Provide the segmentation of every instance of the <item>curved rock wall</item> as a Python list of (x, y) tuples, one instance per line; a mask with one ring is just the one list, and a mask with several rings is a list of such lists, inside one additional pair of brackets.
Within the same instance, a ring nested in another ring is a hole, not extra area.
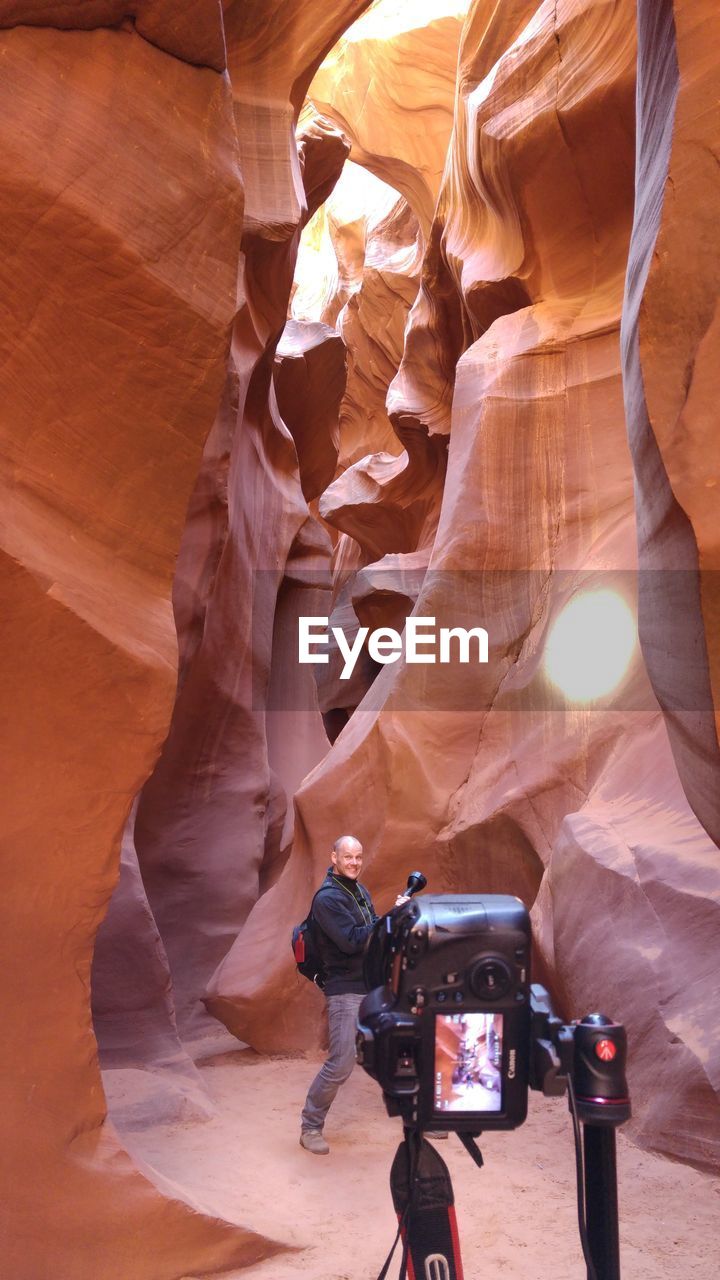
[(351, 27), (318, 70), (307, 93), (315, 108), (336, 121), (352, 142), (352, 157), (405, 196), (424, 234), (429, 227), (445, 161), (448, 137), (453, 125), (454, 72), (459, 39), (469, 0), (400, 0), (393, 5), (379, 3)]
[[(369, 453), (399, 454), (403, 447), (385, 412), (387, 393), (402, 358), (404, 330), (408, 314), (417, 292), (422, 255), (422, 239), (415, 216), (398, 192), (351, 162), (347, 162), (332, 194), (303, 231), (288, 329), (295, 322), (322, 322), (335, 326), (347, 349), (347, 383), (339, 410), (337, 468), (342, 472)], [(334, 472), (323, 486), (323, 492), (334, 477)]]
[[(306, 256), (299, 261), (300, 283), (293, 300), (293, 315), (312, 305), (326, 321), (335, 320), (348, 349), (348, 381), (340, 410), (338, 474), (319, 499), (319, 515), (340, 534), (335, 547), (331, 627), (340, 626), (353, 640), (360, 625), (401, 625), (415, 600), (436, 531), (446, 458), (446, 440), (430, 438), (425, 424), (407, 413), (387, 412), (388, 393), (402, 360), (408, 314), (417, 295), (431, 208), (436, 199), (453, 124), (452, 105), (463, 4), (423, 5), (403, 3), (376, 6), (346, 34), (314, 77), (308, 101), (336, 121), (351, 142), (351, 151), (370, 171), (360, 180), (356, 164), (347, 166), (317, 225), (306, 232)], [(378, 670), (365, 652), (350, 682), (339, 679), (345, 661), (332, 643), (329, 664), (318, 676), (320, 702), (331, 741), (366, 693)], [(371, 176), (380, 174), (404, 193), (399, 198), (393, 188)], [(317, 279), (324, 271), (329, 284), (318, 292)]]
[[(644, 660), (658, 633), (646, 629), (618, 694), (588, 708), (552, 692), (542, 671), (548, 634), (570, 597), (609, 587), (637, 609), (637, 535), (633, 468), (625, 429), (619, 331), (633, 214), (636, 41), (635, 6), (596, 0), (474, 5), (465, 25), (459, 60), (454, 130), (400, 370), (387, 399), (392, 422), (417, 442), (448, 441), (447, 474), (435, 488), (437, 515), (408, 546), (391, 548), (373, 523), (372, 459), (345, 473), (320, 500), (320, 513), (347, 526), (366, 552), (362, 575), (376, 592), (383, 568), (399, 599), (404, 575), (419, 567), (421, 585), (414, 612), (446, 624), (482, 620), (492, 639), (488, 668), (389, 666), (381, 671), (330, 752), (298, 792), (296, 842), (280, 882), (260, 901), (210, 986), (209, 1005), (234, 1031), (262, 1049), (281, 1046), (265, 1011), (283, 999), (282, 1044), (311, 1042), (313, 995), (272, 950), (271, 938), (301, 916), (338, 830), (355, 830), (366, 847), (369, 881), (381, 909), (389, 904), (411, 865), (423, 865), (435, 890), (515, 891), (532, 904), (536, 939), (566, 1015), (604, 1005), (629, 1025), (636, 1139), (712, 1168), (720, 1151), (717, 1048), (705, 1030), (719, 1021), (710, 940), (720, 898), (717, 851), (687, 802), (671, 751), (666, 721), (653, 697)], [(407, 503), (417, 496), (410, 466), (403, 479)]]
[[(5, 806), (3, 1112), (4, 1255), (13, 1280), (55, 1273), (87, 1280), (159, 1280), (249, 1263), (273, 1253), (274, 1243), (210, 1216), (131, 1162), (108, 1121), (90, 1012), (91, 957), (96, 1026), (106, 1067), (164, 1070), (179, 1098), (201, 1112), (208, 1106), (183, 1045), (212, 1025), (201, 1004), (261, 1051), (317, 1043), (320, 1003), (278, 942), (304, 913), (338, 831), (355, 830), (367, 848), (367, 877), (380, 910), (390, 904), (411, 866), (422, 865), (434, 890), (517, 891), (532, 907), (539, 955), (568, 1017), (601, 1004), (628, 1023), (637, 1141), (714, 1168), (720, 1145), (715, 944), (720, 887), (716, 845), (718, 636), (714, 423), (717, 179), (718, 20), (706, 3), (640, 1), (638, 163), (634, 166), (636, 25), (633, 0), (484, 0), (421, 11), (405, 3), (389, 40), (369, 21), (319, 64), (366, 3), (193, 4), (173, 13), (164, 0), (0, 6), (4, 153), (0, 265), (8, 301), (0, 342), (0, 452)], [(331, 612), (349, 625), (402, 625), (409, 612), (489, 628), (489, 667), (368, 666), (346, 686), (332, 667), (322, 688), (294, 660), (297, 617)], [(543, 676), (548, 634), (569, 600), (602, 582), (640, 611), (641, 641), (619, 693), (593, 709), (562, 698)], [(328, 215), (337, 277), (317, 317), (286, 322), (302, 225), (331, 191), (349, 152), (401, 193), (381, 219)], [(293, 132), (313, 77), (312, 109)]]
[[(271, 678), (272, 656), (281, 672), (283, 649), (294, 644), (294, 614), (318, 609), (303, 566), (329, 564), (330, 542), (319, 527), (311, 524), (292, 436), (279, 414), (272, 380), (276, 348), (284, 327), (302, 224), (329, 192), (342, 167), (348, 149), (338, 131), (311, 120), (297, 143), (293, 133), (293, 94), (302, 98), (316, 63), (363, 4), (346, 3), (319, 20), (310, 7), (294, 11), (293, 26), (282, 27), (283, 9), (265, 24), (238, 4), (224, 14), (245, 197), (240, 305), (233, 332), (230, 362), (222, 407), (208, 440), (180, 552), (176, 593), (181, 648), (186, 629), (190, 634), (169, 733), (160, 759), (140, 798), (134, 835), (144, 882), (170, 960), (179, 1026), (185, 1038), (201, 1035), (209, 1025), (201, 1000), (207, 980), (231, 944), (264, 883), (276, 875), (286, 849), (294, 786), (326, 752), (327, 745), (310, 670), (294, 667), (297, 709), (284, 735), (271, 732), (265, 710), (279, 696)], [(291, 761), (283, 743), (294, 742)]]
[[(155, 1280), (249, 1264), (278, 1251), (272, 1241), (210, 1216), (161, 1179), (135, 1167), (108, 1122), (90, 1011), (91, 962), (96, 933), (116, 889), (97, 953), (93, 994), (105, 1065), (170, 1067), (201, 1109), (205, 1103), (177, 1036), (166, 955), (137, 872), (128, 813), (168, 731), (179, 669), (170, 590), (190, 499), (176, 592), (183, 690), (190, 687), (198, 657), (221, 629), (212, 605), (217, 576), (238, 580), (226, 530), (244, 454), (262, 480), (255, 486), (260, 526), (263, 496), (289, 512), (278, 531), (270, 521), (249, 565), (271, 564), (275, 591), (267, 600), (270, 629), (259, 648), (270, 655), (275, 598), (283, 582), (303, 585), (303, 564), (318, 555), (317, 537), (304, 535), (307, 520), (291, 438), (267, 401), (274, 343), (284, 323), (297, 229), (307, 198), (322, 200), (328, 177), (325, 162), (303, 168), (289, 128), (317, 62), (364, 3), (315, 10), (293, 4), (292, 28), (280, 6), (258, 13), (201, 1), (173, 15), (166, 4), (3, 5), (0, 14), (3, 61), (3, 288), (0, 554), (3, 590), (4, 825), (3, 966), (7, 985), (3, 1045), (3, 1266), (13, 1280), (33, 1280), (52, 1271), (79, 1280)], [(262, 738), (248, 765), (267, 781), (258, 826), (281, 835), (285, 810), (282, 774), (292, 789), (300, 766)], [(227, 43), (237, 84), (248, 90), (247, 63), (262, 62), (249, 102), (232, 92), (224, 56)], [(337, 135), (320, 149), (332, 152), (331, 185), (346, 149)], [(244, 877), (256, 886), (260, 857), (253, 840)], [(248, 424), (239, 453), (230, 449), (243, 406)], [(301, 771), (326, 742), (316, 710), (317, 745), (307, 747)], [(219, 671), (207, 684), (227, 706), (227, 681)], [(283, 552), (280, 570), (272, 545), (276, 533)]]
[(720, 720), (720, 555), (717, 514), (720, 454), (714, 420), (715, 381), (718, 364), (717, 300), (720, 283), (714, 237), (720, 202), (713, 103), (719, 82), (718, 67), (701, 53), (718, 39), (718, 17), (713, 11), (663, 3), (639, 7), (639, 124), (636, 215), (630, 254), (624, 325), (624, 361), (626, 412), (637, 486), (640, 567), (640, 625), (649, 674), (667, 722), (674, 757), (690, 803), (707, 830), (720, 844), (720, 809), (718, 727)]
[[(2, 1076), (3, 1269), (16, 1280), (34, 1280), (50, 1271), (80, 1279), (172, 1276), (246, 1262), (274, 1251), (264, 1239), (206, 1216), (134, 1167), (108, 1123), (90, 1014), (90, 973), (95, 935), (118, 876), (120, 836), (135, 792), (151, 768), (167, 728), (175, 689), (176, 647), (170, 600), (174, 561), (204, 440), (219, 401), (234, 310), (243, 195), (228, 80), (209, 66), (189, 65), (175, 43), (172, 56), (130, 29), (64, 31), (20, 25), (0, 31), (3, 70), (1, 266), (6, 311), (2, 331), (0, 446), (4, 747), (4, 870), (2, 946), (5, 986)], [(27, 5), (2, 8), (5, 25), (28, 18)], [(51, 25), (56, 11), (34, 7), (35, 19)], [(141, 914), (138, 926), (146, 937), (151, 922)], [(135, 1243), (153, 1239), (152, 1254)]]

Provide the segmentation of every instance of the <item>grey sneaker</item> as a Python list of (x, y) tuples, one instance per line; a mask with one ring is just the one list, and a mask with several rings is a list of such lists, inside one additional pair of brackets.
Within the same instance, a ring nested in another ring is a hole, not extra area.
[(300, 1137), (300, 1145), (306, 1150), (314, 1154), (328, 1154), (330, 1149), (328, 1144), (324, 1138), (321, 1130), (302, 1130)]

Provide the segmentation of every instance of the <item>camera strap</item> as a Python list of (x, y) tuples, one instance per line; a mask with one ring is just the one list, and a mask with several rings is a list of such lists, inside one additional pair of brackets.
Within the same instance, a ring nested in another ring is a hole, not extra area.
[[(399, 1222), (398, 1238), (402, 1236), (404, 1253), (399, 1277), (409, 1276), (409, 1280), (463, 1280), (463, 1274), (451, 1179), (446, 1165), (433, 1146), (417, 1132), (406, 1129), (404, 1141), (399, 1147), (392, 1165), (390, 1180), (392, 1198)], [(387, 1275), (391, 1254), (379, 1279)]]

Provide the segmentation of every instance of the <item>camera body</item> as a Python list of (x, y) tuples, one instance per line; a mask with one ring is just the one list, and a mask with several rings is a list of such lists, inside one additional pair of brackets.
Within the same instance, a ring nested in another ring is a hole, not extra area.
[(530, 920), (522, 901), (507, 895), (425, 895), (384, 916), (377, 924), (367, 947), (364, 976), (370, 990), (359, 1010), (358, 1059), (368, 1073), (381, 1084), (390, 1115), (401, 1115), (406, 1125), (424, 1129), (477, 1133), (484, 1130), (516, 1128), (526, 1119), (531, 1049)]

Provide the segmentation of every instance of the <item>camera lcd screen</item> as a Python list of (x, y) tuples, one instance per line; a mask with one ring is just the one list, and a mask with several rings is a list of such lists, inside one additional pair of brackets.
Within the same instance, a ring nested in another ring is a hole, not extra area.
[(434, 1111), (439, 1114), (456, 1113), (500, 1112), (502, 1107), (502, 1081), (501, 1072), (503, 1037), (503, 1013), (469, 1012), (451, 1015), (437, 1014), (435, 1022)]

